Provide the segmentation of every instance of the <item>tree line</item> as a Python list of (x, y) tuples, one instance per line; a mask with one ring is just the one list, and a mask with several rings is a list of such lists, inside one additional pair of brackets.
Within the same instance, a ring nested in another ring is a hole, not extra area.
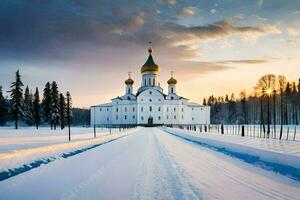
[(21, 76), (18, 69), (15, 75), (15, 80), (11, 84), (9, 92), (10, 98), (4, 97), (3, 92), (2, 86), (0, 86), (0, 125), (4, 125), (8, 122), (13, 121), (17, 130), (21, 121), (29, 126), (34, 126), (38, 129), (41, 124), (50, 124), (52, 129), (56, 129), (59, 124), (61, 129), (64, 129), (66, 125), (70, 125), (71, 121), (72, 113), (72, 101), (70, 93), (67, 91), (65, 95), (59, 92), (57, 83), (54, 81), (51, 83), (47, 82), (43, 91), (42, 99), (40, 99), (40, 93), (38, 87), (35, 88), (35, 92), (33, 94), (27, 85), (24, 92), (24, 85), (21, 79)]
[(258, 124), (262, 126), (263, 131), (267, 133), (267, 137), (270, 134), (271, 124), (276, 132), (276, 126), (280, 124), (280, 138), (282, 134), (282, 125), (299, 125), (300, 109), (300, 77), (298, 82), (294, 81), (291, 82), (287, 81), (286, 77), (282, 75), (267, 74), (263, 76), (257, 81), (252, 94), (247, 95), (245, 91), (240, 92), (238, 97), (234, 94), (216, 97), (213, 95), (203, 99), (203, 105), (207, 105), (211, 106), (211, 123), (216, 124)]

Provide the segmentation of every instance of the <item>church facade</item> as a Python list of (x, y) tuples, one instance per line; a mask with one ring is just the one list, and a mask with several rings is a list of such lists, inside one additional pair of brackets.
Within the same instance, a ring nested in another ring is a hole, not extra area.
[(166, 95), (160, 85), (158, 78), (160, 72), (160, 68), (154, 61), (152, 54), (152, 48), (148, 48), (149, 56), (146, 62), (141, 68), (142, 82), (136, 93), (134, 93), (133, 88), (134, 81), (130, 76), (125, 82), (125, 94), (112, 99), (110, 103), (96, 105), (91, 107), (91, 125), (103, 126), (118, 125), (139, 125), (144, 126), (167, 125), (197, 125), (204, 124), (202, 125), (210, 124), (210, 107), (201, 105), (196, 103), (192, 103), (187, 99), (177, 94), (176, 87), (177, 81), (171, 74), (171, 78), (167, 81), (168, 85), (168, 92)]

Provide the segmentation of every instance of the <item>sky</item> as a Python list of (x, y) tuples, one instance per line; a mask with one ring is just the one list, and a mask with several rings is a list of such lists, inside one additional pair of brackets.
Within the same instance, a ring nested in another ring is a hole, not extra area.
[(113, 98), (125, 93), (125, 82), (130, 71), (135, 82), (134, 87), (135, 92), (141, 85), (140, 69), (147, 59), (148, 41), (152, 42), (154, 60), (161, 68), (160, 80), (162, 88), (167, 92), (167, 81), (170, 77), (170, 71), (174, 71), (174, 77), (178, 80), (177, 93), (195, 102), (202, 103), (203, 98), (213, 94), (217, 96), (239, 92), (245, 90), (250, 95), (257, 81), (262, 75), (270, 73), (285, 75), (288, 80), (297, 81), (300, 77), (300, 0), (295, 0), (127, 0), (1, 0), (0, 5), (0, 83), (5, 91), (9, 90), (9, 85), (13, 81), (16, 70), (20, 70), (24, 85), (28, 85), (33, 90), (37, 87), (42, 90), (47, 81), (56, 81), (61, 92), (70, 91), (73, 101), (73, 106), (87, 108), (92, 105), (108, 102)]

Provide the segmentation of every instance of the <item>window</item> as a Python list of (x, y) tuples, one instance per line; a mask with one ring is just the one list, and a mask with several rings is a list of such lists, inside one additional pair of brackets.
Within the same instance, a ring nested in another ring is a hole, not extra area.
[(130, 88), (128, 88), (128, 92), (130, 95), (131, 91), (130, 93)]
[(141, 107), (141, 112), (143, 112), (143, 107)]
[(131, 100), (131, 99), (128, 95), (127, 100)]
[(194, 118), (191, 119), (194, 120)]
[(176, 115), (174, 115), (174, 119), (176, 119)]
[(182, 107), (182, 112), (184, 112), (184, 109)]
[(109, 121), (109, 118), (107, 118), (107, 121)]
[(141, 119), (143, 122), (144, 119), (142, 115)]
[(159, 115), (158, 120), (161, 120), (161, 117)]
[(133, 115), (132, 118), (135, 119), (135, 115)]
[(116, 115), (116, 120), (118, 120), (118, 115)]
[(102, 108), (100, 108), (100, 113), (102, 110)]
[(151, 84), (151, 79), (149, 77), (149, 81), (148, 79), (149, 82), (148, 83), (149, 87)]
[(167, 116), (166, 116), (168, 120), (169, 118), (168, 114)]
[(193, 110), (194, 110), (193, 106), (192, 109)]
[(201, 112), (203, 109), (204, 108), (201, 108)]
[(126, 116), (125, 114), (124, 119), (127, 120), (127, 115)]
[(169, 107), (167, 107), (167, 112), (169, 112)]
[(150, 109), (150, 113), (152, 111), (152, 107), (150, 105), (149, 111)]
[(176, 109), (174, 106), (174, 111), (175, 113)]
[(171, 99), (172, 100), (175, 98), (172, 96)]
[(116, 108), (116, 112), (118, 112), (118, 108)]
[(135, 108), (133, 106), (133, 112), (135, 112)]
[(109, 108), (107, 108), (107, 113), (109, 110)]
[(151, 96), (152, 92), (152, 91), (150, 91), (149, 93)]
[(126, 113), (127, 111), (127, 107), (126, 106), (124, 110), (125, 110)]
[(155, 77), (153, 80), (153, 86), (155, 86)]
[(174, 93), (174, 90), (172, 86), (171, 91), (171, 93)]
[(161, 107), (158, 107), (158, 111), (160, 112), (161, 111)]
[(159, 101), (161, 101), (160, 97), (158, 100)]
[(143, 101), (143, 99), (140, 100)]
[(146, 78), (144, 81), (144, 86), (146, 86)]
[(184, 116), (182, 114), (182, 119), (184, 119)]
[(149, 99), (149, 102), (152, 102), (152, 99)]

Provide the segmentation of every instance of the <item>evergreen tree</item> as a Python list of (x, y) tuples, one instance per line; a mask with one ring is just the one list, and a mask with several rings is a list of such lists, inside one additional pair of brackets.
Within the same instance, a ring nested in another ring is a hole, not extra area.
[(59, 95), (57, 83), (54, 80), (51, 85), (51, 104), (50, 108), (51, 122), (51, 130), (53, 127), (55, 131), (56, 127), (56, 126), (58, 122), (59, 116)]
[(67, 122), (69, 134), (69, 141), (71, 140), (70, 125), (71, 125), (72, 109), (72, 100), (69, 92), (67, 92), (66, 95), (67, 99), (66, 112), (67, 118)]
[(8, 105), (7, 101), (4, 97), (3, 95), (2, 86), (0, 86), (0, 125), (4, 125), (6, 123), (8, 111)]
[(10, 87), (12, 89), (8, 92), (10, 92), (11, 100), (10, 111), (12, 118), (15, 122), (15, 129), (18, 129), (18, 123), (23, 114), (22, 105), (23, 94), (23, 90), (22, 88), (23, 84), (21, 80), (21, 77), (18, 70), (16, 73), (15, 81), (13, 82), (12, 83)]
[(40, 120), (41, 122), (40, 111), (40, 100), (38, 88), (36, 86), (36, 90), (34, 95), (33, 106), (33, 111), (34, 123), (36, 127), (37, 130), (39, 128)]
[(60, 92), (59, 101), (59, 114), (61, 129), (64, 129), (65, 127), (66, 110), (66, 104), (64, 95), (61, 93)]
[(34, 121), (33, 112), (33, 107), (32, 103), (33, 105), (32, 95), (29, 90), (29, 89), (28, 85), (25, 90), (24, 96), (23, 109), (23, 115), (24, 121), (25, 121), (27, 125), (33, 125)]
[(51, 107), (51, 84), (48, 82), (47, 82), (43, 91), (42, 110), (43, 108), (43, 117), (46, 123), (47, 122), (51, 122), (51, 117), (50, 113)]
[(206, 100), (204, 97), (203, 101), (203, 105), (206, 106), (207, 105)]

